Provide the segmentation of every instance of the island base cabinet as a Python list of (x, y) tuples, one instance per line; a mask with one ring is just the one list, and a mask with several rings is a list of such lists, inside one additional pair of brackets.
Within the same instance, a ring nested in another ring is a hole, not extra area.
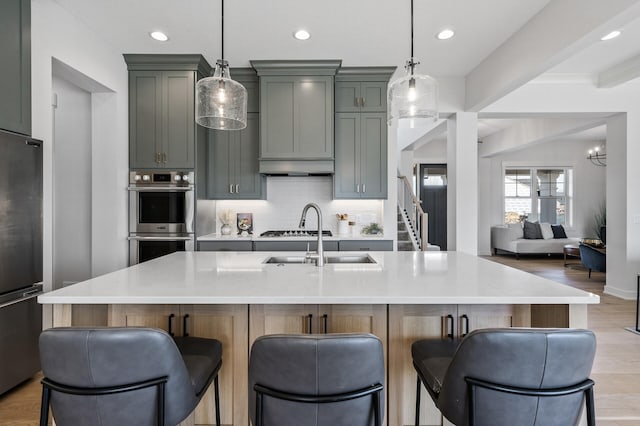
[[(248, 395), (248, 305), (112, 305), (109, 310), (109, 326), (140, 326), (160, 328), (166, 331), (171, 330), (177, 336), (190, 336), (216, 339), (222, 342), (223, 350), (223, 364), (219, 374), (221, 423), (225, 425), (248, 425), (247, 399)], [(215, 425), (214, 387), (211, 386), (192, 415), (179, 425)]]
[[(388, 337), (389, 351), (388, 371), (389, 425), (415, 425), (416, 374), (413, 364), (411, 353), (411, 344), (417, 340), (430, 338), (437, 339), (462, 337), (474, 329), (498, 327), (523, 327), (530, 326), (530, 315), (531, 310), (529, 305), (389, 305)], [(420, 413), (421, 425), (451, 425), (442, 416), (423, 387), (421, 391), (421, 404)]]

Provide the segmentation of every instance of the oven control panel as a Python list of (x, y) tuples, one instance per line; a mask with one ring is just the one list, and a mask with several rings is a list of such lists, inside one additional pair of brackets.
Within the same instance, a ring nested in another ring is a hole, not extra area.
[(179, 187), (186, 186), (190, 186), (194, 184), (194, 173), (191, 171), (131, 171), (129, 174), (129, 183), (133, 186), (174, 186)]

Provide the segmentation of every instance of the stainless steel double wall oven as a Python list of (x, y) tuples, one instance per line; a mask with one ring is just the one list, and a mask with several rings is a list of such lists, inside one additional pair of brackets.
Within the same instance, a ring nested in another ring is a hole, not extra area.
[(195, 206), (194, 173), (189, 171), (131, 171), (129, 175), (129, 221), (130, 265), (139, 263), (177, 251), (193, 251), (195, 246), (194, 227)]

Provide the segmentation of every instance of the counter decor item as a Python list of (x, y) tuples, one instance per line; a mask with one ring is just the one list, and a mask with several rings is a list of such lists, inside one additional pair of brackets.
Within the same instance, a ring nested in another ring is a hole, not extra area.
[(356, 236), (358, 235), (358, 231), (357, 224), (355, 221), (349, 221), (348, 224), (351, 232), (350, 232), (352, 236)]
[(252, 213), (237, 213), (237, 221), (238, 235), (242, 235), (244, 236), (253, 234), (253, 226)]
[(383, 228), (378, 223), (374, 222), (362, 228), (362, 234), (365, 235), (383, 235)]
[(349, 231), (348, 224), (347, 218), (348, 220), (348, 214), (346, 213), (342, 214), (338, 213), (336, 216), (338, 220), (338, 235), (348, 235)]
[(224, 210), (218, 217), (222, 225), (220, 229), (220, 233), (225, 236), (230, 235), (232, 231), (232, 229), (231, 225), (233, 221), (233, 215), (231, 211), (229, 210)]

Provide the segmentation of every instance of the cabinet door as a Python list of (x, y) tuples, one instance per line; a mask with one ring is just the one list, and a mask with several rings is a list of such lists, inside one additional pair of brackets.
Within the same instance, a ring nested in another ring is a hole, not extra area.
[(132, 326), (158, 328), (169, 332), (170, 324), (172, 333), (178, 336), (182, 334), (180, 318), (180, 311), (178, 305), (110, 305), (108, 313), (108, 325), (119, 327), (130, 327)]
[(387, 82), (361, 82), (361, 112), (381, 112), (386, 113), (387, 107)]
[(368, 199), (380, 199), (387, 198), (387, 135), (386, 114), (382, 113), (361, 113), (360, 150), (360, 197)]
[(393, 240), (370, 240), (341, 240), (339, 243), (339, 250), (342, 251), (393, 251)]
[(335, 142), (335, 173), (333, 178), (334, 184), (334, 199), (355, 198), (360, 198), (360, 166), (359, 157), (361, 124), (360, 126), (360, 114), (356, 113), (336, 113)]
[(31, 135), (31, 49), (30, 45), (31, 19), (31, 0), (5, 0), (0, 3), (0, 54), (3, 58), (0, 62), (0, 120), (0, 128), (27, 135)]
[(258, 159), (259, 151), (259, 114), (251, 113), (247, 115), (247, 127), (236, 134), (235, 148), (230, 152), (234, 153), (233, 158), (230, 162), (234, 165), (234, 170), (232, 183), (235, 191), (232, 198), (245, 199), (257, 199), (264, 198), (263, 189), (265, 177), (259, 173), (259, 163)]
[(162, 159), (163, 167), (175, 169), (188, 168), (194, 168), (195, 164), (195, 111), (194, 86), (195, 74), (191, 71), (163, 72), (163, 142)]
[(458, 305), (458, 333), (461, 338), (470, 332), (477, 329), (490, 328), (523, 327), (530, 327), (531, 310), (529, 305)]
[(361, 82), (341, 81), (335, 83), (335, 112), (360, 112), (360, 104), (361, 90), (360, 92)]
[(161, 159), (162, 125), (162, 73), (153, 71), (130, 71), (129, 76), (129, 107), (130, 151), (129, 156), (131, 168), (155, 168), (162, 167)]
[(294, 134), (295, 144), (294, 148), (299, 158), (318, 159), (331, 159), (334, 155), (333, 147), (334, 143), (333, 126), (333, 77), (300, 77), (296, 78), (294, 106)]
[(382, 341), (386, 355), (387, 332), (387, 305), (320, 305), (319, 312), (317, 332), (322, 333), (370, 333), (375, 335)]
[[(221, 423), (227, 425), (248, 425), (248, 419), (246, 402), (248, 397), (248, 305), (183, 305), (179, 307), (184, 321), (184, 334), (189, 336), (218, 339), (222, 344), (223, 350), (223, 363), (219, 375)], [(195, 411), (195, 424), (215, 424), (214, 386), (210, 386)]]
[[(457, 305), (389, 305), (389, 320), (388, 343), (389, 349), (388, 372), (389, 424), (396, 425), (403, 425), (414, 424), (415, 420), (416, 374), (412, 361), (411, 350), (412, 343), (421, 339), (428, 338), (441, 339), (448, 333), (455, 333), (455, 324), (449, 323), (455, 321), (457, 310)], [(427, 391), (423, 388), (421, 392), (421, 424), (438, 425), (442, 424), (442, 417), (439, 411), (428, 396)]]
[(266, 159), (271, 158), (275, 159), (292, 158), (294, 154), (294, 116), (295, 112), (294, 103), (295, 81), (289, 78), (281, 77), (261, 77), (260, 101), (261, 105), (260, 122), (261, 120), (260, 158)]
[(198, 241), (198, 250), (201, 251), (253, 251), (252, 241), (248, 240), (249, 241)]
[(249, 320), (249, 347), (257, 337), (269, 334), (305, 334), (318, 331), (315, 323), (318, 313), (318, 305), (250, 305)]
[(227, 199), (232, 197), (232, 166), (230, 160), (232, 147), (234, 146), (235, 132), (219, 130), (210, 130), (208, 135), (209, 143), (208, 149), (207, 174), (207, 194), (209, 199)]

